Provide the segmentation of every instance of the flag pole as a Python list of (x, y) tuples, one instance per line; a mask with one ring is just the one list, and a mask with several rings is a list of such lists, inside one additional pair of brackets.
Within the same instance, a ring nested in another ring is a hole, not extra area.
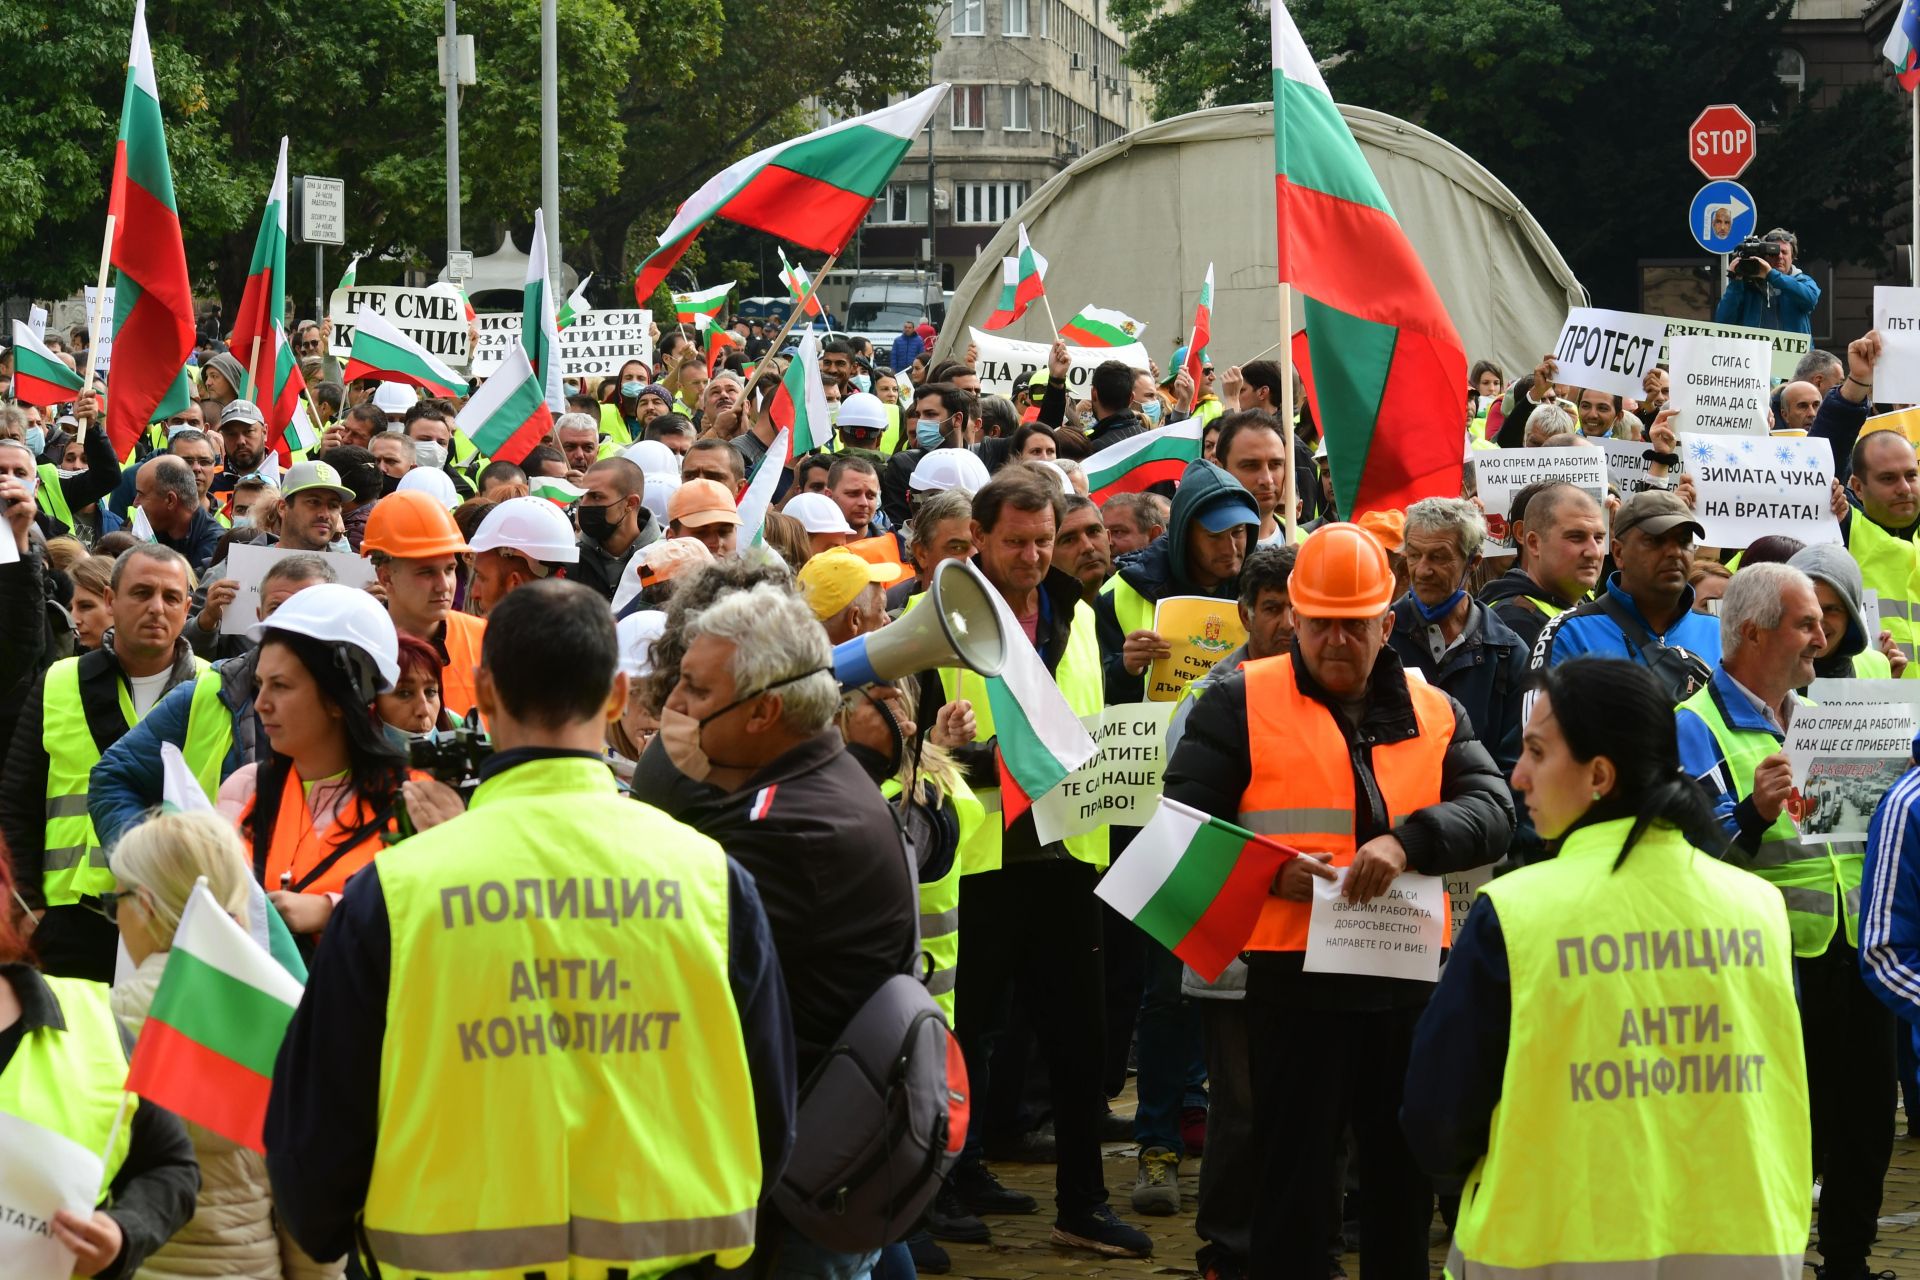
[(1043, 288), (1041, 296), (1048, 318), (1049, 324), (1053, 331), (1057, 342), (1064, 342), (1059, 327), (1051, 310), (1049, 299)]
[(1281, 422), (1286, 463), (1281, 503), (1286, 542), (1290, 545), (1296, 540), (1297, 470), (1295, 458), (1295, 409), (1293, 385), (1291, 284), (1283, 281), (1279, 285), (1279, 325), (1282, 338), (1277, 345), (1281, 354)]
[(247, 370), (247, 386), (243, 398), (256, 403), (255, 394), (257, 379), (257, 363), (261, 342), (261, 335), (257, 330), (253, 336)]
[[(789, 314), (768, 347), (766, 359), (770, 361), (777, 357), (786, 338), (803, 310), (802, 306), (796, 305), (789, 309)], [(837, 250), (828, 256), (815, 280), (819, 280), (832, 269), (841, 251)], [(768, 396), (757, 415), (760, 421), (766, 421), (770, 409), (772, 396)], [(759, 380), (759, 367), (756, 363), (755, 382)], [(822, 303), (823, 315), (825, 309)]]
[[(115, 213), (109, 212), (106, 219), (102, 250), (97, 278), (96, 294), (90, 320), (86, 378), (81, 394), (89, 397), (93, 396), (98, 364), (97, 353), (104, 308), (104, 292), (110, 267), (111, 250), (117, 219)], [(75, 442), (84, 443), (86, 424), (85, 419), (76, 419)]]

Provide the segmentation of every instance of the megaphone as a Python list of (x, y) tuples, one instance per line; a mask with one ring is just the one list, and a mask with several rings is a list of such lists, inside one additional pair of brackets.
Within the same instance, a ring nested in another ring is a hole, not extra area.
[(962, 666), (988, 678), (999, 674), (1005, 664), (1007, 643), (989, 583), (971, 563), (953, 558), (937, 566), (926, 601), (886, 627), (835, 645), (832, 656), (834, 676), (844, 690), (913, 674), (934, 667)]

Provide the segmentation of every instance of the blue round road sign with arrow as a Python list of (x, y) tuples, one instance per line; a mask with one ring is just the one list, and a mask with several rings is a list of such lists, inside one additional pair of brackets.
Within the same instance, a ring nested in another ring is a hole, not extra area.
[(1742, 185), (1729, 179), (1707, 183), (1694, 197), (1689, 212), (1689, 229), (1696, 241), (1709, 252), (1723, 254), (1731, 252), (1754, 233), (1757, 217), (1754, 199)]

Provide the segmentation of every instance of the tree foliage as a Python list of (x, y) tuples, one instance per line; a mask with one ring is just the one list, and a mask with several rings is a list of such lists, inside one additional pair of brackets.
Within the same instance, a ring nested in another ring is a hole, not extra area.
[[(1707, 103), (1736, 101), (1763, 125), (1758, 158), (1745, 177), (1766, 222), (1795, 228), (1809, 257), (1877, 261), (1882, 251), (1881, 216), (1897, 200), (1892, 169), (1903, 153), (1896, 103), (1876, 86), (1854, 86), (1825, 111), (1787, 102), (1773, 67), (1790, 7), (1786, 0), (1610, 0), (1607, 4), (1569, 5), (1552, 0), (1301, 0), (1293, 13), (1336, 98), (1405, 117), (1454, 143), (1492, 171), (1530, 208), (1598, 301), (1633, 306), (1636, 258), (1698, 255), (1684, 222), (1688, 203), (1703, 181), (1685, 156), (1684, 130)], [(1271, 97), (1266, 7), (1251, 0), (1116, 0), (1113, 13), (1132, 38), (1128, 61), (1156, 84), (1156, 116)]]

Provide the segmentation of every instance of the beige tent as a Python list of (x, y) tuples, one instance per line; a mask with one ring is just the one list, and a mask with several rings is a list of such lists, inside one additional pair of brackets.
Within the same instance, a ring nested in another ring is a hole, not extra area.
[[(1156, 123), (1088, 153), (1043, 185), (997, 233), (956, 289), (936, 350), (939, 359), (965, 353), (968, 325), (981, 325), (999, 296), (1001, 258), (1016, 253), (1017, 221), (1024, 220), (1035, 248), (1049, 260), (1045, 291), (1061, 325), (1085, 304), (1117, 309), (1147, 324), (1145, 343), (1164, 370), (1186, 332), (1209, 261), (1215, 265), (1212, 356), (1218, 369), (1251, 359), (1278, 341), (1272, 107), (1263, 103), (1209, 109)], [(1369, 109), (1343, 105), (1340, 109), (1443, 298), (1472, 360), (1492, 357), (1511, 378), (1532, 367), (1553, 342), (1569, 306), (1585, 305), (1584, 291), (1537, 221), (1491, 173), (1456, 147), (1415, 125)], [(1002, 335), (1034, 342), (1051, 338), (1045, 311), (1037, 306)]]

